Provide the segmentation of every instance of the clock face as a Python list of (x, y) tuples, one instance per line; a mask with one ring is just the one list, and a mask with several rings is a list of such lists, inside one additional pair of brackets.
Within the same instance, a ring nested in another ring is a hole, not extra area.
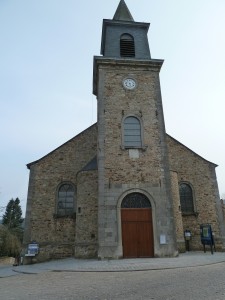
[(123, 86), (127, 89), (131, 90), (135, 88), (136, 87), (136, 83), (134, 79), (128, 78), (127, 78), (123, 80)]

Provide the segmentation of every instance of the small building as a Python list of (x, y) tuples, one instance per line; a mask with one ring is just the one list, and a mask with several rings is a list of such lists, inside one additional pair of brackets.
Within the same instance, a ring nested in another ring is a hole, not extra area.
[(159, 74), (164, 60), (151, 58), (147, 34), (150, 23), (135, 22), (124, 1), (121, 0), (112, 20), (104, 19), (102, 31), (101, 56), (94, 56), (93, 77), (93, 94), (97, 97), (98, 115), (97, 122), (73, 138), (40, 159), (26, 165), (30, 171), (24, 238), (24, 248), (32, 241), (37, 241), (39, 248), (38, 261), (73, 256), (83, 258), (116, 258), (157, 257), (174, 256), (185, 250), (184, 230), (191, 231), (190, 249), (195, 250), (202, 249), (200, 237), (200, 223), (211, 223), (215, 240), (218, 250), (224, 250), (224, 225), (215, 170), (217, 165), (206, 160), (166, 133), (165, 128)]

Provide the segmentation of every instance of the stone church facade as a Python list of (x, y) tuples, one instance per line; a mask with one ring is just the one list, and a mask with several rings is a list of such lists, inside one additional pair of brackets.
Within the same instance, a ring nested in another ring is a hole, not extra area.
[(203, 223), (211, 223), (217, 248), (222, 251), (224, 247), (224, 225), (215, 171), (216, 165), (204, 159), (166, 133), (165, 128), (159, 76), (163, 61), (151, 58), (147, 35), (150, 23), (135, 22), (125, 2), (121, 0), (112, 20), (103, 20), (101, 56), (94, 56), (93, 81), (93, 92), (97, 99), (98, 107), (98, 122), (42, 158), (27, 165), (30, 172), (24, 238), (24, 248), (32, 241), (36, 241), (40, 247), (37, 257), (38, 261), (71, 256), (86, 258), (158, 257), (173, 256), (185, 250), (184, 230), (191, 230), (190, 246), (192, 250), (202, 250), (199, 226)]

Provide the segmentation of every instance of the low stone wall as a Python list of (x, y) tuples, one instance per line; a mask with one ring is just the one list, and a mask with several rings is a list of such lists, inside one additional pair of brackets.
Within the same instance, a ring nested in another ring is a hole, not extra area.
[(0, 257), (0, 265), (13, 265), (15, 261), (15, 258), (11, 257)]

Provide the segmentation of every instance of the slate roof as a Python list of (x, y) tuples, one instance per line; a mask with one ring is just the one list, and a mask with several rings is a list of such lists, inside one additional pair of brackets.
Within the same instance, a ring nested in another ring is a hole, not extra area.
[(87, 163), (87, 165), (80, 171), (87, 171), (96, 170), (98, 169), (97, 162), (97, 154), (92, 160)]
[(113, 19), (113, 20), (120, 21), (134, 21), (134, 20), (124, 0), (121, 0), (118, 6), (114, 16)]

